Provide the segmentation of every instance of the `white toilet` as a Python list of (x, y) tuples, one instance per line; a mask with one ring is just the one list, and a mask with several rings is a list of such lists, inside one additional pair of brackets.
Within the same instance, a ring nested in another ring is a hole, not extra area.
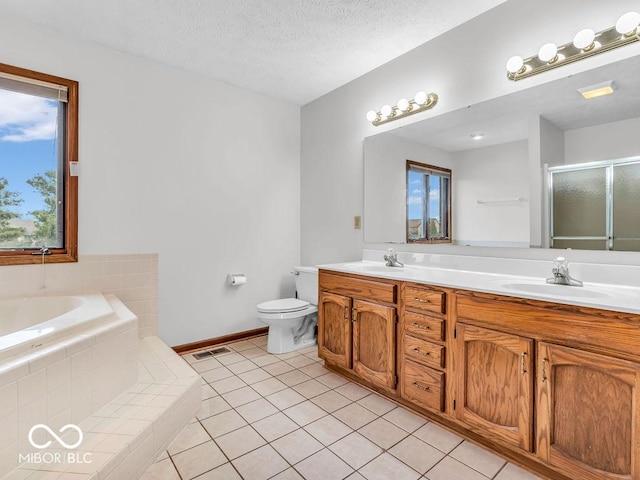
[(318, 291), (318, 267), (296, 267), (291, 271), (295, 276), (297, 298), (290, 298), (268, 301), (257, 305), (258, 318), (269, 326), (268, 335), (267, 352), (274, 354), (282, 354), (317, 344), (316, 343), (317, 309)]

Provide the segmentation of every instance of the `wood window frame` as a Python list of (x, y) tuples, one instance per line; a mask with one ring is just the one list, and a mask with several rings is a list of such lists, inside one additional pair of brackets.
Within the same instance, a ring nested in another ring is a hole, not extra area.
[(405, 226), (406, 240), (408, 244), (441, 244), (452, 243), (453, 231), (451, 220), (452, 216), (451, 210), (452, 210), (451, 200), (452, 196), (452, 170), (442, 167), (427, 164), (411, 160), (406, 160), (406, 165), (405, 178), (406, 186), (405, 199), (407, 199), (409, 193), (408, 174), (411, 166), (414, 165), (422, 168), (441, 172), (449, 176), (449, 188), (447, 194), (447, 207), (446, 214), (448, 229), (448, 238), (434, 238), (412, 239), (409, 238), (409, 205), (406, 201)]
[(0, 265), (18, 265), (48, 263), (62, 263), (77, 262), (78, 258), (78, 176), (71, 176), (71, 162), (78, 162), (78, 95), (79, 85), (77, 81), (0, 63), (0, 72), (24, 78), (65, 86), (68, 90), (68, 101), (66, 106), (64, 139), (65, 143), (63, 163), (64, 187), (64, 245), (60, 248), (49, 248), (49, 255), (41, 255), (37, 250), (31, 249), (0, 250)]

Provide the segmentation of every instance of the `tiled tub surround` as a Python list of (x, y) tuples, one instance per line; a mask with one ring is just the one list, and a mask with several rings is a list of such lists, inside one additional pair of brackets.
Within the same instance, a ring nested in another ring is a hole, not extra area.
[(27, 297), (49, 295), (76, 294), (100, 292), (114, 295), (126, 305), (138, 318), (138, 325), (141, 337), (157, 335), (157, 286), (158, 254), (128, 254), (126, 255), (80, 255), (78, 263), (42, 265), (2, 266), (0, 270), (0, 298), (9, 297)]
[(300, 480), (489, 480), (540, 480), (534, 476), (380, 396), (325, 369), (313, 347), (282, 355), (273, 355), (266, 352), (267, 340), (264, 336), (227, 345), (230, 352), (199, 360), (187, 353), (183, 356), (202, 377), (202, 406), (193, 420), (143, 476), (141, 480)]
[[(369, 276), (491, 293), (631, 313), (640, 314), (640, 266), (569, 262), (569, 269), (572, 277), (584, 282), (584, 287), (555, 286), (546, 284), (546, 279), (552, 276), (553, 258), (562, 252), (557, 250), (549, 251), (549, 261), (439, 254), (406, 253), (398, 252), (398, 261), (404, 264), (406, 268), (385, 267), (383, 256), (388, 252), (381, 250), (363, 250), (362, 261), (338, 263), (318, 266), (323, 269)], [(513, 285), (532, 285), (536, 290), (513, 289)]]
[(136, 317), (113, 295), (105, 297), (113, 311), (112, 315), (99, 324), (79, 332), (72, 332), (44, 346), (1, 360), (0, 369), (0, 471), (5, 473), (18, 465), (18, 453), (24, 454), (35, 450), (28, 442), (29, 431), (34, 425), (45, 424), (55, 431), (67, 424), (82, 422), (132, 385), (137, 381), (138, 326)]

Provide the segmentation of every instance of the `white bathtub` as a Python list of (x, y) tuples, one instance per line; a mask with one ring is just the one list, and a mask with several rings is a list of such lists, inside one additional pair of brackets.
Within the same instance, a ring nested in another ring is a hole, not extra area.
[(92, 328), (114, 316), (114, 310), (102, 294), (89, 294), (74, 296), (51, 296), (8, 299), (0, 299), (0, 360), (24, 353), (86, 330)]

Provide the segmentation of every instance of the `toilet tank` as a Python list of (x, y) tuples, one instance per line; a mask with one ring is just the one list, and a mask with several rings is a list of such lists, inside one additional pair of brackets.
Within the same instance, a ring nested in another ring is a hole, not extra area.
[(298, 298), (309, 302), (313, 305), (317, 305), (318, 301), (318, 268), (311, 266), (302, 266), (298, 267), (294, 267), (292, 272), (295, 276), (295, 281)]

